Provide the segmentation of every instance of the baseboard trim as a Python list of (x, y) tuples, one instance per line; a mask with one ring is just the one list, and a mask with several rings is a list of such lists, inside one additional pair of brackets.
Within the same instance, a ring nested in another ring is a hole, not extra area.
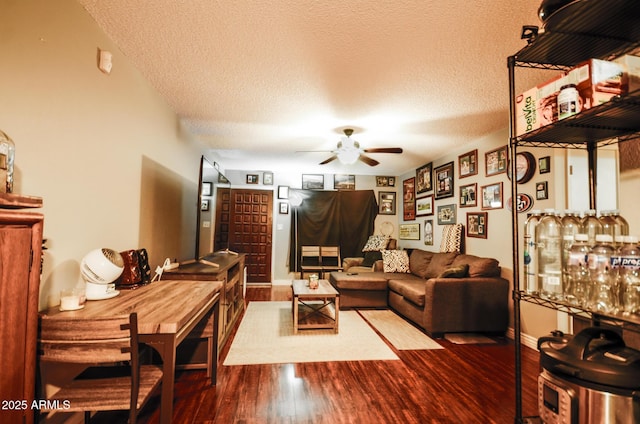
[[(526, 346), (534, 350), (538, 350), (537, 345), (537, 338), (527, 334), (521, 333), (520, 337), (522, 345)], [(515, 332), (513, 328), (509, 327), (506, 335), (510, 340), (515, 340)]]

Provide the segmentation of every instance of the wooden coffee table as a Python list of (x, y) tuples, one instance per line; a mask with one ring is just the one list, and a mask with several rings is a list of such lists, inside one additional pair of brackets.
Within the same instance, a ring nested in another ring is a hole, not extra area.
[(319, 280), (318, 288), (314, 289), (309, 288), (309, 284), (308, 280), (293, 280), (292, 287), (293, 294), (292, 299), (293, 325), (295, 335), (299, 329), (334, 329), (335, 333), (338, 333), (339, 323), (339, 292), (326, 280)]

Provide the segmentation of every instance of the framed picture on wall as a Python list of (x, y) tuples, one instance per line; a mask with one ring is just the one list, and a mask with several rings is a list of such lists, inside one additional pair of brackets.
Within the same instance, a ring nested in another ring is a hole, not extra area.
[(395, 186), (395, 177), (391, 176), (376, 176), (376, 186), (379, 187), (391, 187)]
[(507, 145), (498, 148), (485, 153), (485, 176), (491, 176), (506, 172), (508, 163), (507, 156)]
[(467, 237), (482, 238), (487, 239), (487, 234), (488, 216), (487, 212), (467, 212), (467, 223), (466, 227), (467, 233)]
[(438, 167), (434, 169), (435, 191), (435, 198), (440, 199), (454, 196), (454, 165), (453, 161)]
[(405, 240), (420, 240), (420, 232), (419, 223), (413, 223), (411, 224), (400, 224), (399, 229), (399, 238)]
[(460, 198), (459, 202), (461, 207), (473, 207), (477, 206), (477, 183), (473, 183), (466, 185), (462, 186), (461, 185), (459, 189), (460, 193)]
[(288, 199), (289, 195), (289, 187), (287, 186), (278, 186), (278, 196), (277, 194), (278, 199)]
[(266, 185), (272, 185), (273, 183), (273, 173), (269, 172), (264, 172), (263, 175), (263, 184)]
[(427, 192), (433, 189), (432, 182), (432, 163), (429, 163), (422, 166), (416, 170), (416, 194)]
[(286, 202), (279, 202), (279, 213), (282, 214), (288, 214), (289, 212), (289, 204)]
[(538, 163), (539, 173), (542, 174), (549, 173), (550, 171), (550, 156), (546, 156), (538, 159)]
[(536, 183), (536, 200), (544, 200), (548, 199), (548, 183), (549, 182), (545, 181), (544, 182), (540, 182)]
[(459, 178), (463, 178), (477, 174), (477, 165), (478, 161), (477, 156), (477, 149), (459, 156), (458, 158), (459, 172)]
[(433, 236), (433, 219), (428, 219), (430, 220), (425, 220), (424, 225), (424, 237), (423, 237), (425, 245), (432, 246), (434, 241)]
[(380, 191), (378, 195), (379, 214), (386, 215), (396, 215), (396, 192), (386, 192)]
[(334, 189), (339, 190), (355, 190), (355, 175), (339, 174), (334, 174)]
[(302, 189), (316, 190), (320, 190), (324, 189), (324, 175), (320, 174), (302, 174)]
[(259, 176), (256, 174), (247, 174), (246, 177), (246, 183), (249, 184), (258, 184), (259, 180)]
[(202, 185), (202, 196), (211, 196), (212, 194), (212, 183), (210, 182), (203, 182)]
[(481, 205), (482, 209), (498, 209), (503, 207), (503, 182), (487, 185), (481, 187), (481, 194), (482, 203)]
[(433, 195), (427, 195), (427, 196), (416, 199), (416, 216), (425, 216), (434, 214), (433, 205)]
[(437, 207), (437, 221), (438, 225), (447, 225), (456, 224), (457, 220), (456, 219), (456, 204), (450, 204), (448, 205), (441, 205)]
[(210, 200), (208, 199), (202, 199), (201, 202), (201, 211), (209, 211), (210, 207)]
[(415, 177), (413, 177), (403, 181), (403, 220), (411, 220), (415, 219), (416, 215), (415, 206)]

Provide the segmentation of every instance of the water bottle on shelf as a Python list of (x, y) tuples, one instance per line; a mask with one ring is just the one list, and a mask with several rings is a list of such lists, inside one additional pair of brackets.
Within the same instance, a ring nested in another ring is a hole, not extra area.
[(523, 251), (524, 275), (525, 285), (524, 289), (527, 294), (539, 294), (537, 272), (537, 252), (535, 238), (535, 229), (540, 219), (541, 214), (541, 210), (532, 210), (524, 225), (524, 247)]
[(629, 235), (629, 225), (625, 218), (623, 218), (620, 214), (619, 210), (611, 210), (612, 216), (616, 221), (618, 225), (616, 227), (616, 231), (620, 231), (618, 232), (620, 233), (616, 232), (616, 235), (620, 235), (625, 236)]
[(590, 250), (587, 244), (588, 238), (586, 234), (577, 234), (569, 252), (569, 257), (567, 263), (566, 272), (562, 273), (567, 276), (564, 284), (565, 290), (564, 297), (567, 302), (573, 305), (580, 306), (587, 306), (590, 294), (590, 275), (588, 267), (588, 257)]
[[(616, 230), (616, 226), (619, 226), (618, 222), (613, 216), (612, 211), (601, 211), (600, 214), (599, 220), (601, 224), (602, 228), (602, 234), (610, 234), (612, 238), (615, 242)], [(619, 233), (619, 227), (618, 230)]]
[(614, 313), (618, 307), (617, 297), (615, 292), (616, 278), (611, 269), (611, 259), (615, 251), (612, 244), (612, 238), (610, 235), (598, 234), (596, 237), (596, 245), (592, 248), (588, 258), (591, 281), (591, 301), (589, 307), (596, 311), (604, 313)]
[(562, 238), (562, 247), (561, 245), (562, 253), (561, 261), (562, 279), (564, 292), (563, 293), (563, 298), (568, 291), (567, 283), (569, 280), (568, 266), (570, 254), (571, 249), (574, 242), (574, 235), (563, 235)]
[(539, 221), (535, 232), (537, 248), (537, 254), (538, 282), (540, 289), (540, 296), (550, 300), (562, 300), (563, 293), (562, 280), (562, 224), (553, 209), (545, 209), (544, 213)]
[(620, 250), (616, 259), (618, 261), (618, 283), (622, 301), (621, 308), (625, 315), (636, 314), (640, 314), (640, 246), (638, 246), (638, 236), (624, 236), (624, 242)]
[(575, 237), (575, 235), (581, 232), (581, 220), (579, 216), (575, 211), (571, 210), (565, 210), (564, 214), (561, 219), (563, 230), (563, 235), (570, 235)]
[(592, 209), (585, 211), (585, 214), (581, 221), (581, 233), (587, 234), (588, 238), (588, 245), (592, 248), (596, 243), (596, 235), (602, 233), (602, 225), (596, 216), (596, 211)]

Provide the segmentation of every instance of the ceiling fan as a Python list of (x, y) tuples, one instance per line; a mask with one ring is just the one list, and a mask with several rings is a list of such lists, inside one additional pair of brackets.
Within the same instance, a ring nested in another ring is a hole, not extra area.
[(357, 141), (350, 138), (353, 133), (353, 129), (346, 128), (344, 131), (345, 136), (338, 142), (336, 150), (332, 151), (333, 155), (321, 162), (320, 165), (327, 164), (337, 159), (344, 164), (352, 164), (359, 160), (370, 166), (376, 166), (380, 162), (364, 154), (365, 153), (391, 153), (398, 154), (403, 152), (403, 149), (398, 147), (390, 148), (376, 148), (362, 149)]

